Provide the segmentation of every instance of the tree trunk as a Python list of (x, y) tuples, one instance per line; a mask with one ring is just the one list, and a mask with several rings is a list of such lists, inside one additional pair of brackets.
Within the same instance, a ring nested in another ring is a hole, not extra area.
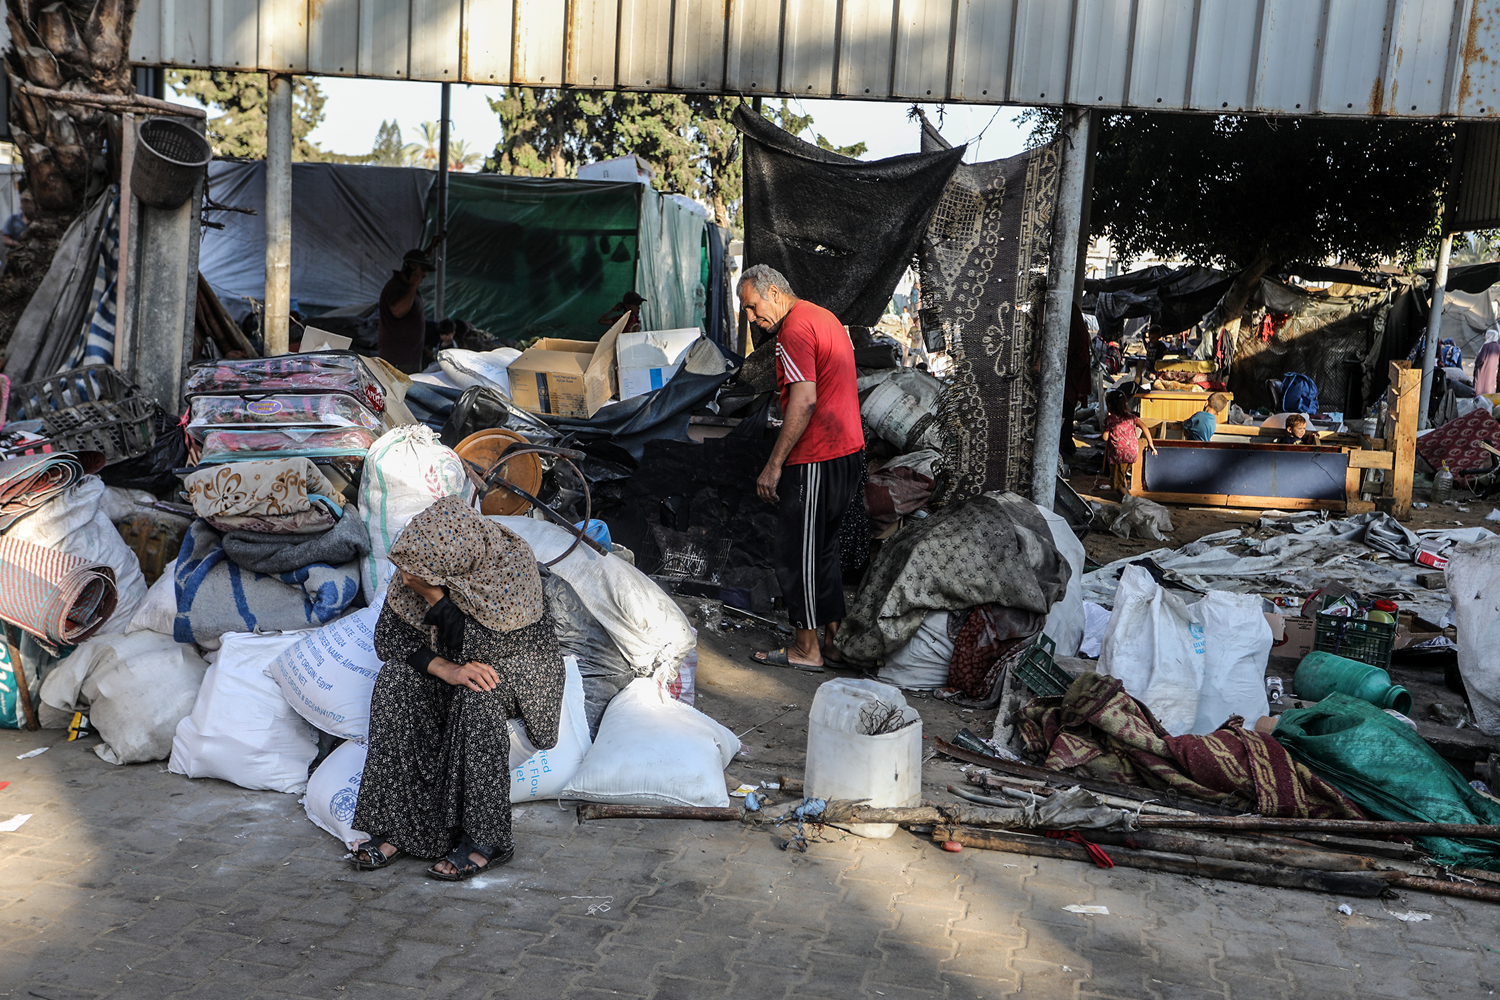
[(1208, 328), (1216, 338), (1220, 330), (1238, 331), (1244, 309), (1262, 276), (1272, 267), (1275, 261), (1262, 252), (1239, 274), (1211, 313)]
[(0, 279), (0, 353), (5, 348), (18, 319), (50, 265), (60, 239), (69, 224), (118, 172), (120, 116), (81, 105), (47, 100), (25, 92), (24, 85), (79, 92), (127, 96), (134, 94), (127, 57), (136, 0), (6, 0), (7, 22), (14, 48), (4, 63), (11, 84), (10, 119), (13, 138), (25, 165), (26, 188), (21, 202), (29, 224), (19, 246), (11, 249)]

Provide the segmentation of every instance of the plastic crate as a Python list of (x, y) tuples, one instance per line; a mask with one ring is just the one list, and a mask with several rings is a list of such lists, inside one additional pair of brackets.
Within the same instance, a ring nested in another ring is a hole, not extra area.
[(95, 451), (104, 453), (106, 465), (138, 457), (147, 453), (153, 445), (156, 404), (147, 398), (137, 396), (113, 402), (88, 402), (60, 410), (41, 414), (42, 432), (50, 439), (53, 451)]
[(1332, 615), (1320, 611), (1315, 615), (1314, 651), (1324, 651), (1389, 670), (1398, 624)]
[(1015, 668), (1019, 679), (1039, 697), (1061, 697), (1072, 684), (1074, 679), (1054, 663), (1055, 643), (1050, 637), (1043, 635), (1038, 638)]
[(10, 409), (14, 419), (41, 419), (49, 413), (91, 403), (109, 403), (122, 401), (138, 394), (139, 390), (114, 368), (107, 365), (91, 365), (23, 384), (13, 389), (10, 398)]

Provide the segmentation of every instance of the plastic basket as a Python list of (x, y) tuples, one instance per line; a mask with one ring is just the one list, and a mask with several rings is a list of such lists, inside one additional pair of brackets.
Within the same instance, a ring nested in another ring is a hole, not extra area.
[(71, 408), (82, 404), (116, 402), (138, 394), (139, 390), (114, 368), (107, 365), (92, 365), (59, 373), (44, 379), (25, 383), (13, 389), (10, 398), (10, 408), (14, 419), (42, 419), (50, 412)]
[(143, 397), (133, 397), (113, 402), (87, 402), (69, 408), (42, 414), (43, 432), (51, 442), (53, 451), (97, 451), (104, 454), (107, 465), (138, 457), (147, 453), (154, 442), (155, 402)]
[(1398, 624), (1332, 615), (1319, 611), (1315, 617), (1314, 650), (1327, 652), (1389, 670)]
[(1050, 637), (1043, 635), (1038, 638), (1015, 668), (1019, 679), (1034, 693), (1040, 697), (1061, 697), (1072, 684), (1074, 679), (1054, 663), (1055, 643)]

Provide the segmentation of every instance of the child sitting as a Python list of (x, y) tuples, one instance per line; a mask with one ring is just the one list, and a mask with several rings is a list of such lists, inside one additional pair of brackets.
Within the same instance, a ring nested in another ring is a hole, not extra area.
[(1207, 441), (1211, 440), (1218, 424), (1218, 415), (1228, 407), (1229, 398), (1225, 393), (1216, 392), (1209, 395), (1205, 406), (1202, 410), (1183, 421), (1183, 428), (1186, 440)]
[(1123, 495), (1128, 491), (1128, 468), (1134, 464), (1139, 456), (1139, 438), (1144, 435), (1147, 448), (1153, 454), (1157, 453), (1149, 430), (1143, 422), (1128, 410), (1128, 398), (1123, 392), (1113, 391), (1106, 396), (1107, 415), (1104, 425), (1105, 459), (1112, 468), (1112, 486)]
[(1284, 433), (1278, 440), (1277, 444), (1304, 445), (1316, 446), (1318, 442), (1317, 434), (1307, 430), (1308, 420), (1306, 416), (1300, 413), (1294, 413), (1287, 417)]

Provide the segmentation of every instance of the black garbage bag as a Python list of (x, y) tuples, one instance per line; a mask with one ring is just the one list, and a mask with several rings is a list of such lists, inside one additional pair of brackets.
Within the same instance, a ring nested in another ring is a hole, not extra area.
[(187, 465), (187, 448), (183, 431), (175, 419), (158, 408), (153, 417), (153, 444), (145, 455), (106, 466), (99, 475), (107, 485), (122, 488), (143, 490), (159, 497), (176, 491), (181, 483), (172, 470)]
[(563, 655), (572, 655), (577, 658), (584, 687), (586, 712), (591, 738), (596, 735), (606, 707), (611, 699), (634, 679), (635, 673), (609, 634), (587, 608), (570, 585), (558, 574), (544, 571), (543, 584), (550, 612), (554, 618), (559, 646)]

